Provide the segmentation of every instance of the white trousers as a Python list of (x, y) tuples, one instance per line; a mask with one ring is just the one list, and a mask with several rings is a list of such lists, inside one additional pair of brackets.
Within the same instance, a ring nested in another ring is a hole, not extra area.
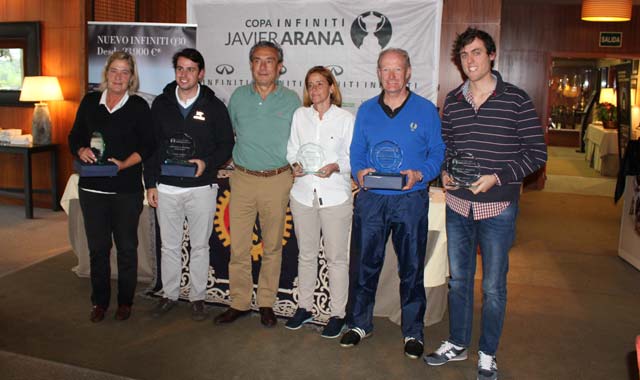
[(315, 196), (313, 206), (309, 207), (298, 202), (291, 196), (290, 201), (290, 208), (293, 216), (295, 231), (299, 249), (298, 268), (298, 307), (313, 311), (314, 292), (318, 275), (318, 258), (320, 250), (320, 235), (322, 230), (325, 257), (327, 261), (329, 281), (331, 317), (344, 318), (348, 296), (349, 280), (349, 248), (353, 208), (351, 199), (340, 205), (320, 208), (318, 202), (317, 196)]
[(185, 216), (187, 218), (190, 248), (189, 265), (190, 286), (189, 301), (195, 301), (204, 300), (206, 291), (209, 269), (209, 241), (213, 228), (213, 222), (216, 209), (217, 185), (195, 189), (179, 194), (173, 194), (158, 192), (158, 203), (157, 212), (162, 244), (161, 253), (161, 273), (164, 295), (168, 299), (175, 300), (179, 298), (182, 270), (182, 259), (183, 247), (187, 248), (183, 240)]

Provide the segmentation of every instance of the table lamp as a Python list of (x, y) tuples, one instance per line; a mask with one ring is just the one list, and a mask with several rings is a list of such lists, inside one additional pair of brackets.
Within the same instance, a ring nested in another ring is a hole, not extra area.
[(612, 88), (602, 88), (600, 92), (599, 103), (609, 103), (616, 107), (617, 104), (615, 90)]
[(24, 79), (19, 100), (22, 101), (36, 102), (33, 116), (32, 127), (33, 143), (38, 144), (51, 144), (51, 122), (48, 107), (45, 101), (58, 100), (64, 100), (62, 92), (57, 78), (52, 76), (27, 76)]

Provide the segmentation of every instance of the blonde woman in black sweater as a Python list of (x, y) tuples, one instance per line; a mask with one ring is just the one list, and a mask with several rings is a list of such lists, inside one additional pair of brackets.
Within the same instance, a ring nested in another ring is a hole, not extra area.
[(83, 163), (95, 163), (97, 158), (89, 146), (93, 132), (99, 132), (103, 137), (106, 147), (104, 154), (107, 160), (119, 168), (115, 177), (81, 177), (79, 181), (79, 197), (89, 249), (92, 291), (91, 297), (92, 305), (90, 320), (95, 323), (103, 320), (110, 301), (110, 263), (109, 258), (113, 237), (117, 250), (118, 274), (118, 308), (114, 319), (125, 320), (130, 316), (137, 279), (137, 230), (139, 217), (143, 206), (142, 161), (155, 148), (151, 132), (151, 118), (149, 106), (141, 97), (134, 95), (139, 85), (135, 59), (126, 52), (115, 52), (108, 59), (103, 70), (100, 91), (88, 93), (80, 104), (73, 127), (69, 135), (69, 144), (72, 154)]

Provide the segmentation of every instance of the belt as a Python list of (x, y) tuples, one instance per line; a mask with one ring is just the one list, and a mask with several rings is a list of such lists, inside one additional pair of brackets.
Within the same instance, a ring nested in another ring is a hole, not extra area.
[(262, 177), (269, 177), (277, 175), (291, 170), (291, 167), (288, 165), (278, 168), (269, 170), (264, 170), (256, 171), (245, 168), (237, 164), (234, 163), (235, 169), (250, 175)]

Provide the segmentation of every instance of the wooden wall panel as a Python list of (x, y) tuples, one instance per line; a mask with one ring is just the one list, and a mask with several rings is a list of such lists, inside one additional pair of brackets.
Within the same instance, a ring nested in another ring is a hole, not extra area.
[(145, 22), (177, 23), (186, 23), (186, 0), (138, 0), (138, 6), (139, 22)]
[(131, 22), (136, 20), (136, 0), (92, 0), (93, 4), (93, 17), (92, 21), (108, 21)]
[(500, 24), (502, 0), (444, 0), (439, 68), (439, 86), (437, 106), (441, 108), (447, 93), (462, 83), (462, 75), (451, 59), (451, 49), (456, 36), (471, 26), (487, 31), (495, 40), (499, 51), (501, 28)]
[[(71, 156), (68, 152), (67, 136), (71, 128), (77, 108), (86, 87), (86, 9), (86, 0), (26, 0), (20, 1), (0, 0), (0, 21), (41, 21), (41, 62), (42, 74), (58, 76), (65, 100), (49, 103), (53, 128), (52, 133), (52, 141), (61, 145), (58, 153), (59, 159), (58, 168), (59, 174), (57, 183), (62, 190), (72, 170)], [(12, 107), (0, 106), (0, 126), (7, 128), (20, 128), (25, 133), (31, 133), (33, 107)], [(0, 163), (0, 187), (22, 187), (22, 158), (3, 154)], [(49, 160), (45, 155), (37, 154), (33, 159), (34, 171), (33, 185), (35, 189), (50, 188), (48, 173)], [(37, 206), (51, 207), (49, 197), (37, 194), (34, 198)], [(14, 202), (6, 198), (0, 198), (0, 202)]]

